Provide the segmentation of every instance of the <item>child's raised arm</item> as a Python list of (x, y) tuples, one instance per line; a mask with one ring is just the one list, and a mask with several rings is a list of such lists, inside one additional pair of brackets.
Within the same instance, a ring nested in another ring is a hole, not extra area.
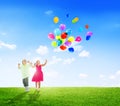
[(41, 66), (45, 66), (47, 63), (47, 58), (44, 64), (41, 64)]
[(18, 63), (18, 69), (22, 68), (20, 67), (20, 63)]
[(32, 64), (33, 63), (29, 61), (26, 62), (33, 68), (36, 66)]

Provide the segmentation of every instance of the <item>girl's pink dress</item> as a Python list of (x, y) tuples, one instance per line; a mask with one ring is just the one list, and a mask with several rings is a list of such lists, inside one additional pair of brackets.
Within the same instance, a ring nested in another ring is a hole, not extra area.
[(42, 66), (40, 65), (36, 65), (36, 71), (32, 79), (33, 82), (38, 82), (43, 81), (43, 77)]

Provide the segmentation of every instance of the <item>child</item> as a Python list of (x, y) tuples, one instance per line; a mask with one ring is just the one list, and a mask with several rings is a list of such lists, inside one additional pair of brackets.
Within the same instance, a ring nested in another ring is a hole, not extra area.
[(21, 66), (19, 62), (18, 65), (18, 69), (20, 69), (22, 74), (22, 78), (24, 79), (22, 79), (24, 87), (25, 87), (25, 90), (26, 92), (29, 91), (29, 70), (30, 66), (32, 66), (30, 62), (29, 61), (25, 61), (27, 60), (25, 59), (22, 60), (22, 64)]
[(34, 65), (35, 68), (36, 66), (36, 71), (32, 79), (33, 82), (35, 82), (36, 89), (39, 91), (41, 83), (42, 80), (43, 82), (43, 77), (42, 66), (45, 66), (47, 62), (47, 59), (44, 64), (40, 64), (40, 61), (38, 59)]

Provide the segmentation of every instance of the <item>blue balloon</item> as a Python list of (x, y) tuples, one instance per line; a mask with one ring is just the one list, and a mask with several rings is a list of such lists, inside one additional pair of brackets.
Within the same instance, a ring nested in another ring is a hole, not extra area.
[(86, 40), (90, 40), (91, 36), (89, 35), (87, 35), (86, 38)]
[(74, 53), (74, 49), (75, 48), (72, 47), (68, 48), (68, 51), (72, 53), (73, 51)]
[(69, 14), (66, 14), (67, 19), (69, 16)]
[(66, 32), (68, 35), (71, 35), (72, 31), (71, 29), (67, 29)]
[(54, 34), (57, 35), (61, 35), (61, 30), (58, 28), (57, 27), (54, 31)]

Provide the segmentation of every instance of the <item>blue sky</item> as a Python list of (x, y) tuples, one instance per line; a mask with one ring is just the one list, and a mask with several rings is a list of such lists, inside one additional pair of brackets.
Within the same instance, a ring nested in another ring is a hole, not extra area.
[[(119, 86), (120, 84), (120, 35), (119, 37), (120, 31), (120, 8), (119, 6), (120, 2), (116, 0), (106, 1), (100, 0), (102, 1), (97, 1), (93, 0), (89, 1), (71, 0), (70, 1), (66, 0), (62, 1), (54, 0), (1, 0), (0, 3), (0, 73), (1, 71), (0, 78), (0, 87), (7, 86), (22, 86), (21, 79), (21, 73), (18, 71), (17, 66), (18, 62), (21, 62), (22, 59), (25, 58), (33, 62), (39, 58), (43, 63), (45, 59), (48, 59), (48, 64), (43, 68), (44, 76), (44, 81), (42, 86)], [(51, 41), (48, 37), (48, 33), (53, 32), (62, 23), (66, 25), (66, 27), (72, 29), (72, 35), (75, 36), (80, 35), (82, 38), (82, 42), (77, 46), (81, 50), (77, 50), (73, 53), (66, 51), (62, 52), (55, 48), (51, 46)], [(89, 41), (85, 41), (85, 33), (88, 31), (92, 31), (93, 35)], [(31, 79), (36, 69), (31, 69), (30, 86), (35, 86)], [(76, 16), (80, 19), (75, 25), (70, 21)], [(59, 17), (59, 22), (56, 24), (52, 21), (55, 16)], [(83, 27), (87, 23), (90, 27), (88, 30)], [(82, 33), (78, 30), (81, 26), (84, 29)], [(67, 19), (66, 14), (70, 14)]]

